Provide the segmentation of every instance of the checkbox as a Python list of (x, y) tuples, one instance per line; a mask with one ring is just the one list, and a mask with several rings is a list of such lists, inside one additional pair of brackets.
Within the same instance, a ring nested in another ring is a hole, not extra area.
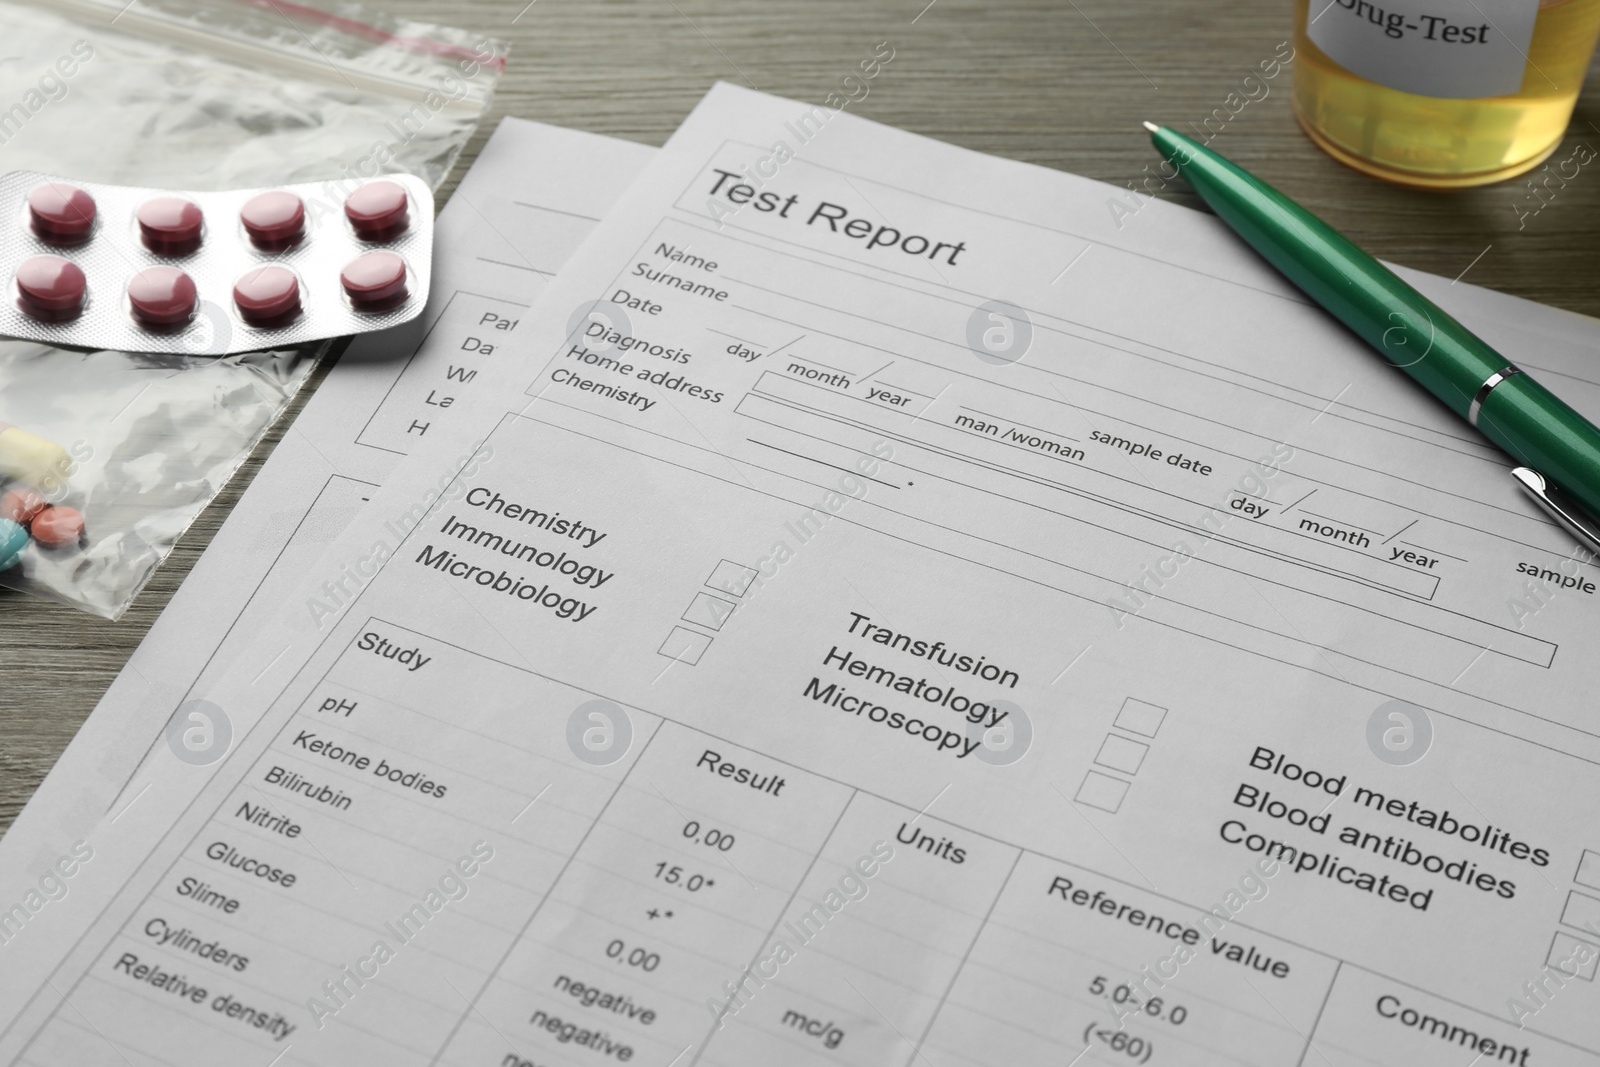
[(1129, 697), (1124, 702), (1114, 722), (1115, 727), (1148, 737), (1155, 737), (1164, 720), (1168, 709)]
[(1600, 854), (1592, 850), (1585, 849), (1582, 854), (1574, 882), (1595, 889), (1600, 889)]
[(1149, 746), (1139, 742), (1113, 734), (1108, 734), (1094, 762), (1100, 765), (1132, 775), (1136, 774), (1145, 756), (1149, 750)]
[(698, 593), (682, 617), (686, 621), (714, 630), (720, 630), (729, 617), (738, 609), (738, 603), (705, 593)]
[(1560, 920), (1561, 924), (1578, 929), (1593, 931), (1600, 930), (1600, 900), (1575, 891), (1570, 893)]
[(674, 627), (663, 644), (658, 650), (658, 654), (687, 665), (696, 665), (712, 641), (712, 637), (681, 627)]
[(1547, 959), (1547, 965), (1564, 975), (1573, 976), (1588, 981), (1594, 981), (1600, 960), (1600, 948), (1559, 930), (1555, 935)]
[(1077, 802), (1115, 814), (1119, 809), (1129, 785), (1126, 781), (1091, 770), (1086, 776), (1075, 797)]
[(722, 559), (704, 584), (708, 587), (739, 597), (743, 597), (758, 574), (756, 569)]

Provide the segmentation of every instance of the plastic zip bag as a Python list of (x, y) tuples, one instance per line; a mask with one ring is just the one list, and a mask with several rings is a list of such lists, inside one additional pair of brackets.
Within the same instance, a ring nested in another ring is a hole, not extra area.
[(505, 43), (457, 30), (394, 20), (349, 4), (326, 11), (282, 0), (55, 0), (40, 3), (0, 0), (0, 165), (5, 170), (32, 169), (95, 181), (183, 189), (218, 189), (367, 176), (386, 171), (412, 172), (436, 187), (443, 181), (486, 109), (504, 63)]
[[(10, 422), (65, 449), (74, 466), (69, 479), (47, 477), (37, 491), (52, 505), (73, 507), (86, 517), (85, 537), (80, 544), (51, 548), (38, 543), (24, 555), (22, 589), (49, 594), (97, 614), (115, 619), (196, 515), (215, 495), (302, 382), (312, 361), (291, 350), (202, 360), (101, 351), (88, 353), (15, 345), (0, 362), (0, 389)], [(92, 395), (95, 407), (87, 419), (80, 398)]]
[[(504, 63), (505, 43), (461, 31), (394, 19), (349, 4), (322, 9), (280, 0), (0, 0), (0, 171), (31, 169), (85, 179), (195, 191), (323, 180), (334, 204), (358, 181), (380, 173), (412, 172), (436, 187), (444, 180), (487, 108)], [(57, 350), (23, 342), (0, 342), (0, 419), (61, 444), (77, 464), (63, 484), (39, 487), (54, 503), (82, 510), (87, 528), (78, 546), (28, 545), (17, 565), (0, 573), (0, 585), (50, 597), (115, 620), (303, 385), (326, 345), (222, 358)]]

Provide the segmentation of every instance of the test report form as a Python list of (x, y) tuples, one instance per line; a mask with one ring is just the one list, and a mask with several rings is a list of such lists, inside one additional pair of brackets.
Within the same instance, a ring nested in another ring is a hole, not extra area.
[[(406, 327), (360, 338), (351, 345), (275, 450), (170, 603), (24, 812), (0, 841), (0, 901), (23, 904), (23, 919), (0, 923), (0, 975), (25, 943), (74, 936), (75, 923), (92, 915), (92, 898), (121, 884), (115, 872), (94, 862), (95, 842), (107, 834), (123, 833), (138, 850), (142, 766), (169, 761), (181, 750), (196, 775), (227, 753), (232, 729), (196, 700), (195, 687), (226, 663), (231, 649), (249, 647), (250, 617), (276, 604), (364, 504), (399, 460), (441, 426), (491, 362), (506, 359), (525, 310), (653, 153), (647, 146), (508, 118), (496, 130), (440, 216), (435, 262), (440, 281), (424, 314)], [(83, 854), (92, 858), (50, 892), (40, 892), (39, 876), (64, 858), (76, 867)], [(209, 734), (183, 736), (195, 723), (207, 724)], [(167, 744), (168, 722), (177, 722), (175, 749)]]
[[(202, 690), (237, 730), (229, 755), (198, 780), (170, 762), (140, 772), (166, 828), (0, 1036), (0, 1060), (26, 1064), (568, 1064), (921, 1063), (1578, 1064), (1600, 1059), (1594, 982), (1600, 926), (1599, 744), (1591, 714), (1594, 569), (1517, 495), (1501, 458), (1201, 216), (1074, 177), (995, 160), (811, 106), (717, 86), (569, 265), (432, 446), (405, 462), (224, 674)], [(1437, 282), (1430, 290), (1581, 409), (1600, 412), (1600, 387), (1585, 376), (1593, 323)]]

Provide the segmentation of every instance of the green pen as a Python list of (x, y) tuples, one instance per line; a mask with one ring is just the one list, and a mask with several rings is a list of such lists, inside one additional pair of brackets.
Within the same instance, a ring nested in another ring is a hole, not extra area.
[(1156, 148), (1219, 217), (1289, 280), (1519, 463), (1513, 478), (1547, 513), (1594, 552), (1600, 548), (1600, 430), (1391, 271), (1278, 191), (1182, 133), (1146, 122)]

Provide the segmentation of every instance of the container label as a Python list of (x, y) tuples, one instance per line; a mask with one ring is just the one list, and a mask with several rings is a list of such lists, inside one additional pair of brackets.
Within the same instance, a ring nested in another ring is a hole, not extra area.
[(1323, 52), (1353, 73), (1384, 86), (1419, 95), (1447, 98), (1478, 98), (1514, 94), (1521, 90), (1539, 0), (1345, 0), (1309, 0), (1308, 36)]

